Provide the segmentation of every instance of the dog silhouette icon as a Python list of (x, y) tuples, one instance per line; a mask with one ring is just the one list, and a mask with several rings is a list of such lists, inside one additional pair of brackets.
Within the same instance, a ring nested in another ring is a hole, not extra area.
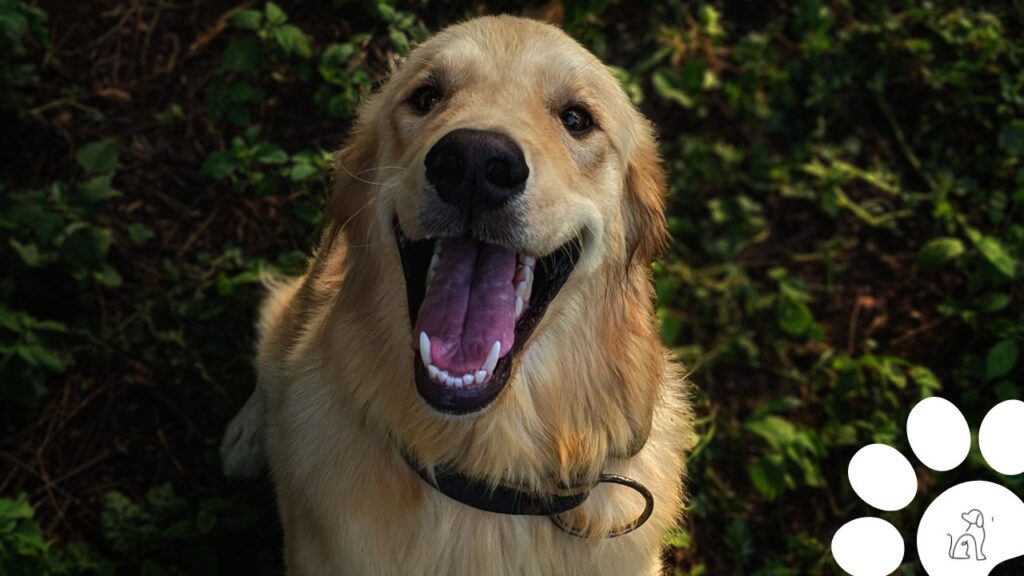
[(952, 533), (947, 533), (950, 545), (949, 550), (949, 558), (959, 560), (969, 559), (973, 558), (978, 561), (986, 560), (983, 550), (985, 540), (984, 517), (983, 513), (977, 509), (973, 509), (968, 512), (961, 514), (961, 518), (968, 524), (964, 532), (954, 540)]

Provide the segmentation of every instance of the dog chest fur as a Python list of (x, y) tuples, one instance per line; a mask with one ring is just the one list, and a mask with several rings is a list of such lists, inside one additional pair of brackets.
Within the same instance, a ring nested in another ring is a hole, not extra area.
[[(660, 573), (660, 538), (677, 521), (681, 497), (675, 466), (667, 465), (681, 458), (680, 431), (671, 427), (671, 410), (659, 410), (651, 438), (643, 450), (628, 461), (615, 462), (607, 471), (626, 474), (643, 482), (656, 495), (655, 513), (646, 525), (634, 533), (617, 539), (582, 539), (563, 533), (546, 518), (507, 516), (478, 511), (451, 500), (428, 486), (410, 469), (381, 430), (326, 389), (297, 383), (281, 387), (282, 397), (274, 398), (268, 420), (267, 439), (286, 535), (287, 562), (290, 574), (396, 575), (400, 574), (445, 575), (654, 575)], [(598, 509), (624, 519), (638, 510), (636, 497), (623, 488), (599, 489), (584, 506), (585, 512)], [(666, 394), (666, 409), (675, 406), (682, 399), (678, 392)], [(320, 380), (317, 374), (308, 374), (310, 384)], [(284, 427), (283, 422), (303, 423)]]

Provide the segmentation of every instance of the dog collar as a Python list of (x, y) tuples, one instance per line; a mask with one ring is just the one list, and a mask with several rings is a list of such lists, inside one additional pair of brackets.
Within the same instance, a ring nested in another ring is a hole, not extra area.
[(540, 493), (528, 491), (518, 487), (503, 485), (494, 486), (483, 480), (465, 475), (447, 466), (436, 468), (432, 472), (420, 465), (402, 446), (395, 444), (403, 459), (423, 481), (442, 494), (462, 504), (487, 512), (510, 515), (546, 516), (560, 529), (572, 535), (585, 538), (595, 536), (564, 522), (560, 515), (583, 504), (597, 485), (604, 483), (619, 484), (630, 488), (639, 493), (645, 500), (645, 507), (642, 513), (632, 522), (615, 528), (602, 536), (609, 538), (625, 535), (643, 525), (653, 512), (654, 498), (650, 491), (640, 482), (623, 476), (611, 474), (601, 474), (593, 484), (569, 487), (552, 493)]

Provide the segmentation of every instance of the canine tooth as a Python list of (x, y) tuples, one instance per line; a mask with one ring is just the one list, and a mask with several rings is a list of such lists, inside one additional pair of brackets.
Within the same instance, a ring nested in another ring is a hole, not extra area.
[(534, 257), (530, 256), (524, 256), (523, 259), (524, 266), (532, 269), (535, 265), (536, 260)]
[(532, 294), (532, 282), (528, 282), (527, 280), (524, 280), (516, 286), (515, 293), (517, 297), (521, 298), (525, 301), (529, 301), (530, 297)]
[[(523, 310), (524, 304), (524, 300), (517, 295), (515, 302), (515, 316), (517, 320), (521, 314)], [(518, 295), (518, 290), (517, 293)]]
[(429, 338), (425, 332), (421, 332), (419, 339), (419, 349), (422, 361), (425, 366), (430, 366), (432, 362), (431, 359), (431, 346)]
[(427, 365), (427, 368), (429, 376), (432, 380), (437, 380), (439, 373), (439, 369), (432, 365)]
[(501, 342), (497, 340), (492, 347), (481, 369), (489, 373), (493, 373), (500, 354)]
[(474, 376), (470, 374), (467, 374), (462, 377), (462, 383), (465, 385), (469, 385), (473, 383), (474, 381)]
[(482, 384), (486, 378), (488, 374), (488, 372), (481, 370), (475, 373), (474, 378), (476, 384)]
[(428, 268), (426, 283), (429, 286), (431, 282), (434, 277), (439, 258), (436, 253), (432, 258)]

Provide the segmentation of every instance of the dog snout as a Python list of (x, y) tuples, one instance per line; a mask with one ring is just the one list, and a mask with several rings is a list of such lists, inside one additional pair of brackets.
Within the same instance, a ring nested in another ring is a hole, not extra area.
[(498, 208), (523, 191), (530, 172), (521, 148), (512, 138), (499, 132), (468, 129), (457, 129), (445, 135), (431, 148), (425, 159), (426, 177), (443, 201), (458, 208), (464, 218), (470, 220), (484, 211)]

